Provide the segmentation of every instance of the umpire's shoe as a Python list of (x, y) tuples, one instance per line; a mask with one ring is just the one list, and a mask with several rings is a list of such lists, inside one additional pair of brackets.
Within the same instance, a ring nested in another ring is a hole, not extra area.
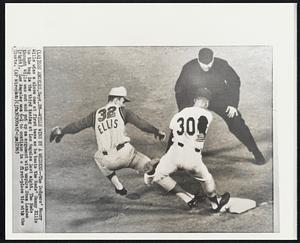
[(115, 192), (118, 194), (123, 196), (127, 194), (127, 192), (126, 188), (123, 187), (121, 190), (119, 190), (116, 188), (115, 187)]
[(258, 165), (262, 165), (266, 163), (267, 162), (262, 154), (258, 149), (257, 151), (253, 152), (254, 158), (255, 156), (255, 160), (256, 161), (252, 162)]
[(225, 192), (224, 194), (219, 197), (216, 196), (212, 197), (208, 197), (208, 198), (212, 203), (216, 205), (216, 207), (211, 209), (215, 213), (219, 212), (222, 208), (222, 207), (228, 203), (230, 198), (230, 194), (229, 192)]
[(205, 196), (204, 195), (196, 194), (192, 200), (187, 203), (187, 204), (191, 209), (194, 208), (198, 207), (198, 204), (203, 201), (205, 200)]

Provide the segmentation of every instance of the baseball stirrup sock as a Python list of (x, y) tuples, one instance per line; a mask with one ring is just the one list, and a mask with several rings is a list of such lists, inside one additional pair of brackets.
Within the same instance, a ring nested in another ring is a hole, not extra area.
[(120, 190), (124, 188), (122, 184), (119, 180), (114, 171), (111, 175), (107, 176), (107, 177), (115, 187), (116, 189)]
[(219, 201), (217, 195), (214, 196), (207, 196), (210, 202), (212, 208), (215, 209), (219, 206), (219, 204), (220, 198)]
[(189, 193), (185, 192), (179, 192), (175, 194), (180, 198), (186, 203), (190, 202), (194, 197), (194, 196)]
[(112, 177), (116, 175), (114, 171), (109, 175), (107, 177), (110, 181)]
[(169, 192), (174, 193), (186, 203), (190, 202), (194, 197), (193, 195), (185, 191), (180, 185), (176, 184), (175, 184), (174, 188)]
[[(171, 178), (168, 176), (156, 182), (158, 184), (162, 187), (168, 192), (169, 192), (174, 189), (176, 185), (176, 181), (175, 181)], [(176, 190), (175, 192), (177, 192)]]

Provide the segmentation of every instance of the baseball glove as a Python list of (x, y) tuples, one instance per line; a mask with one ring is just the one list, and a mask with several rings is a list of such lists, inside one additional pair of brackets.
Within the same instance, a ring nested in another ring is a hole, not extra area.
[(59, 143), (64, 135), (62, 133), (62, 128), (57, 126), (55, 127), (51, 130), (50, 137), (50, 144), (54, 139), (56, 143)]

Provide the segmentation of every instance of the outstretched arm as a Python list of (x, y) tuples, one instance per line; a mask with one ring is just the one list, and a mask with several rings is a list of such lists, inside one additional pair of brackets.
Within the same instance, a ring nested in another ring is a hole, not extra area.
[(130, 110), (128, 109), (124, 109), (124, 107), (122, 111), (123, 113), (126, 124), (127, 122), (132, 124), (141, 130), (147, 133), (151, 133), (155, 135), (155, 139), (156, 138), (158, 137), (161, 141), (162, 140), (165, 138), (165, 134), (159, 130), (159, 129), (152, 125), (148, 122), (140, 117)]
[(87, 116), (77, 121), (71, 123), (67, 125), (63, 128), (58, 127), (54, 127), (51, 131), (50, 137), (50, 141), (51, 143), (54, 139), (56, 142), (57, 143), (59, 143), (64, 135), (69, 134), (75, 134), (89, 127), (93, 127), (94, 125), (95, 112), (92, 112)]
[(92, 112), (87, 116), (77, 121), (71, 123), (65, 126), (62, 130), (63, 134), (75, 134), (89, 127), (93, 127), (94, 125), (95, 112)]

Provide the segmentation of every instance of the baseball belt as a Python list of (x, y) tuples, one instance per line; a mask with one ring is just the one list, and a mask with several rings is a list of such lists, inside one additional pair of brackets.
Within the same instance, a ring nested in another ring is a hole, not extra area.
[[(124, 147), (127, 142), (125, 142), (120, 144), (119, 143), (116, 147), (117, 152), (118, 151)], [(108, 152), (106, 151), (102, 151), (103, 156), (104, 155), (108, 155)]]
[[(179, 142), (177, 144), (179, 145), (177, 146), (184, 147), (184, 144)], [(195, 148), (195, 152), (201, 152), (201, 150), (197, 148)]]

